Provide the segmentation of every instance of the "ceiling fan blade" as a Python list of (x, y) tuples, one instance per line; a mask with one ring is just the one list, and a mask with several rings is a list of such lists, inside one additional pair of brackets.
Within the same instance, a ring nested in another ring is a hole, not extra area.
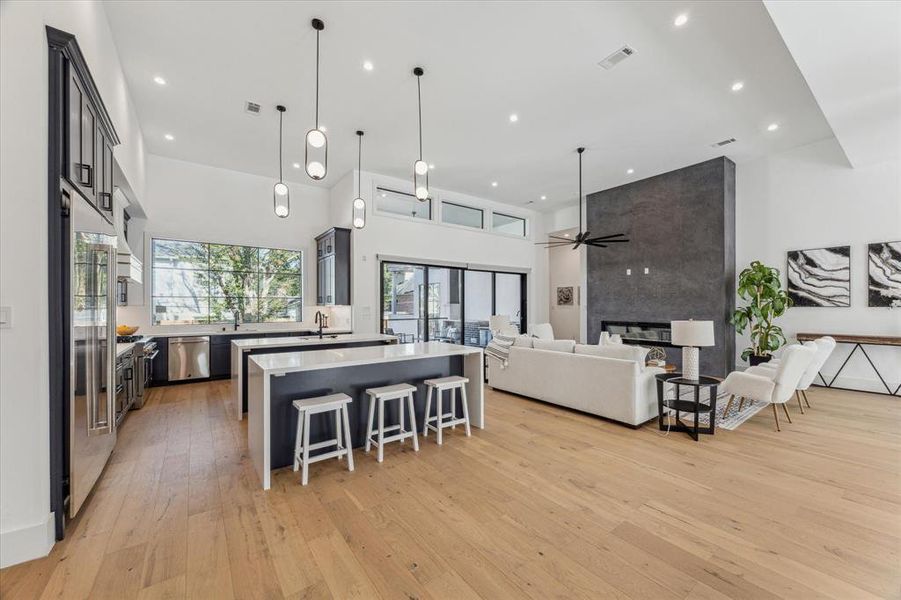
[(550, 247), (565, 246), (569, 245), (573, 243), (570, 239), (565, 241), (540, 242), (538, 242), (533, 245), (541, 245)]
[(631, 240), (625, 239), (615, 239), (595, 238), (586, 241), (592, 242), (615, 243), (626, 243)]
[(623, 237), (627, 234), (623, 233), (615, 233), (617, 234), (612, 234), (604, 236), (598, 236), (592, 239), (607, 239), (619, 237)]
[(592, 247), (605, 248), (607, 247), (606, 244), (596, 243), (590, 241), (585, 243), (588, 245)]

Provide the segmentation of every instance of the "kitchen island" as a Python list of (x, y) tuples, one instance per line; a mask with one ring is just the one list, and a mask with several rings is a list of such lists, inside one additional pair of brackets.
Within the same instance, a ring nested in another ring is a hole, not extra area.
[[(248, 445), (251, 461), (264, 489), (270, 489), (270, 470), (292, 465), (297, 418), (296, 410), (291, 406), (294, 400), (344, 392), (354, 400), (348, 408), (352, 446), (356, 449), (364, 444), (368, 406), (367, 388), (404, 383), (409, 383), (417, 387), (414, 402), (417, 424), (421, 432), (424, 421), (426, 391), (423, 380), (461, 374), (469, 379), (466, 389), (468, 411), (472, 426), (484, 428), (483, 356), (481, 348), (437, 342), (427, 342), (259, 355), (249, 357), (247, 370), (248, 410)], [(334, 421), (330, 415), (322, 414), (311, 418), (311, 444), (334, 436)], [(385, 423), (393, 423), (396, 418), (396, 407), (386, 412)]]
[(238, 420), (242, 420), (243, 414), (247, 409), (247, 365), (249, 355), (306, 351), (330, 348), (357, 347), (373, 346), (397, 343), (397, 336), (381, 334), (332, 334), (321, 337), (315, 336), (304, 336), (265, 338), (249, 338), (233, 340), (231, 344), (231, 376), (233, 404), (236, 408)]

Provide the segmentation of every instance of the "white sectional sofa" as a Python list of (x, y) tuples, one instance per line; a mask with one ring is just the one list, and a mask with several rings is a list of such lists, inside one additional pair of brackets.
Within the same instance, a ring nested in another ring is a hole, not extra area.
[(537, 340), (521, 336), (511, 348), (506, 368), (496, 357), (488, 356), (488, 382), (491, 387), (597, 415), (636, 427), (656, 417), (658, 413), (655, 376), (664, 369), (644, 366), (647, 349), (627, 345), (610, 346), (578, 345), (571, 340)]

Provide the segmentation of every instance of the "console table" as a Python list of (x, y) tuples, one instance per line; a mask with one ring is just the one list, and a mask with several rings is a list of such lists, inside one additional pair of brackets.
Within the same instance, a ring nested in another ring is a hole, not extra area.
[(841, 388), (833, 385), (853, 354), (859, 349), (867, 360), (886, 390), (888, 395), (898, 396), (901, 389), (901, 382), (893, 391), (868, 355), (864, 346), (886, 346), (901, 347), (901, 336), (859, 335), (810, 333), (799, 333), (795, 336), (799, 342), (811, 341), (824, 336), (829, 336), (835, 339), (837, 344), (848, 344), (854, 347), (828, 383), (822, 373), (817, 374), (825, 387), (851, 390), (851, 388)]

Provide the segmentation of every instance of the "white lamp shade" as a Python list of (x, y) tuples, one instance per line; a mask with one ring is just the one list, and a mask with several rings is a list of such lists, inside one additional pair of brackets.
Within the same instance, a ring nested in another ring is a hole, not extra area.
[(714, 335), (714, 326), (712, 321), (679, 320), (681, 321), (671, 321), (671, 341), (673, 345), (680, 346), (699, 347), (712, 346), (715, 344)]

